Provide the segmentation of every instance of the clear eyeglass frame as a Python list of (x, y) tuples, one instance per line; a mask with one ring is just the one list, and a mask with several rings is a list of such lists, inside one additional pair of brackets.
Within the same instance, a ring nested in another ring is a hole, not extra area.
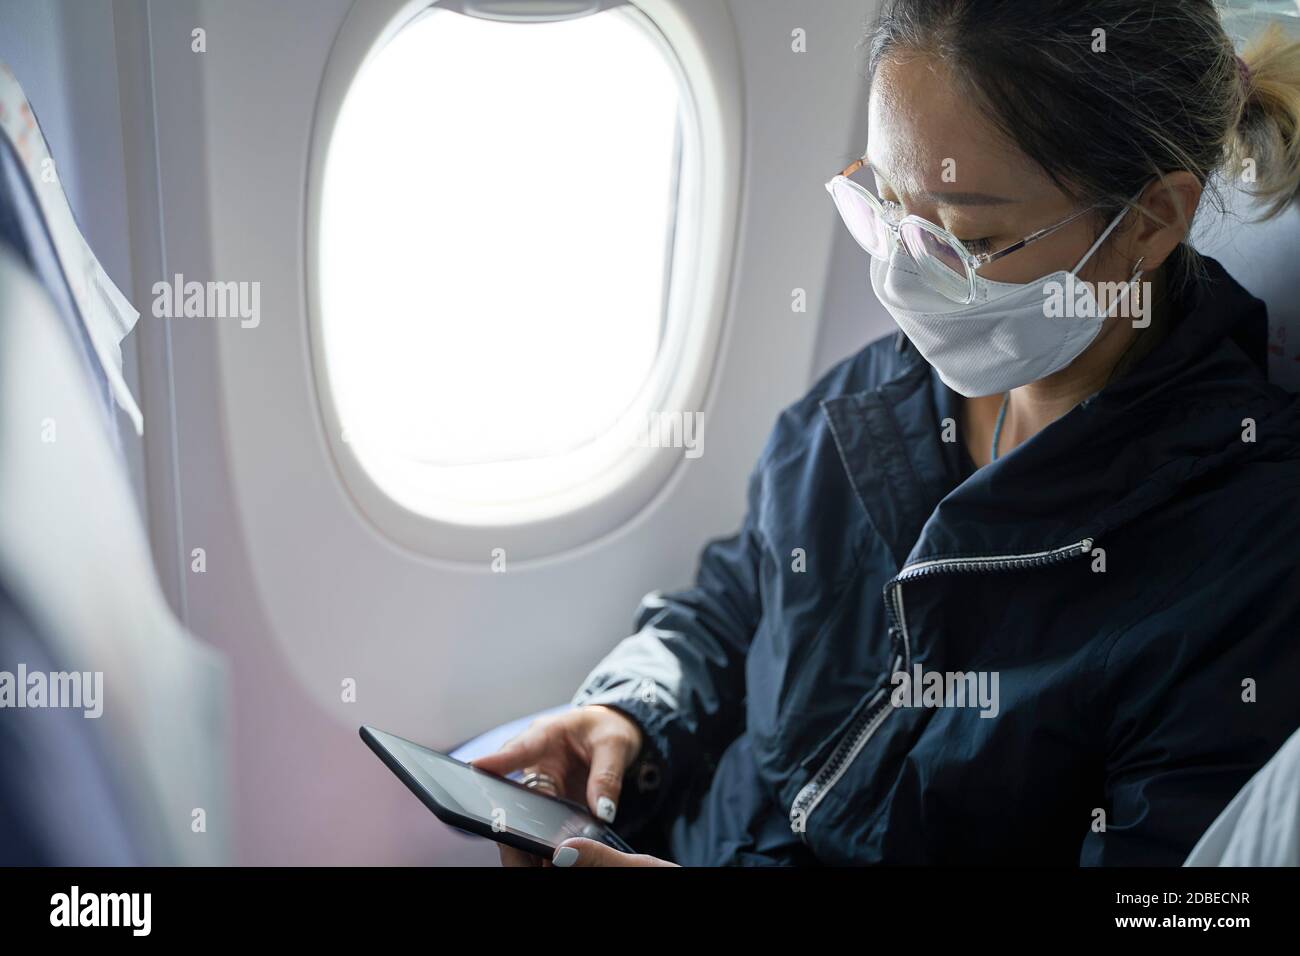
[[(1036, 231), (1001, 249), (985, 253), (972, 253), (960, 239), (947, 230), (917, 215), (907, 215), (894, 220), (878, 197), (850, 177), (868, 165), (862, 157), (824, 184), (855, 241), (873, 258), (887, 260), (894, 247), (901, 247), (917, 263), (923, 279), (933, 288), (953, 301), (967, 305), (975, 300), (976, 276), (979, 269), (1055, 232), (1091, 211), (1094, 207), (1083, 208), (1057, 223)], [(866, 202), (890, 244), (872, 249), (871, 241), (879, 236), (860, 234), (863, 226), (872, 224), (855, 223), (855, 210), (846, 206), (855, 196)]]

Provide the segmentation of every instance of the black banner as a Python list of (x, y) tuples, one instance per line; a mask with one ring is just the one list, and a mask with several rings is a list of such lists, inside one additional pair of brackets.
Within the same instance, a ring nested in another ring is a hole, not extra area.
[(434, 947), (445, 930), (459, 935), (469, 927), (487, 937), (546, 931), (580, 945), (590, 927), (630, 929), (676, 923), (688, 939), (687, 928), (713, 923), (735, 939), (829, 923), (852, 933), (896, 928), (924, 941), (1042, 938), (1060, 941), (1101, 935), (1158, 941), (1200, 936), (1228, 944), (1258, 929), (1275, 934), (1293, 929), (1299, 879), (1295, 870), (1134, 869), (1102, 870), (922, 869), (918, 868), (717, 870), (456, 869), (259, 869), (0, 869), (0, 919), (6, 941), (77, 934), (81, 943), (97, 939), (215, 942), (251, 940), (335, 941), (425, 938)]

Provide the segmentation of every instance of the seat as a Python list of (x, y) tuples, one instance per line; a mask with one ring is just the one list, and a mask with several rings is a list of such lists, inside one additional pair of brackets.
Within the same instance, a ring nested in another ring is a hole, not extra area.
[[(102, 675), (102, 715), (85, 719), (80, 710), (48, 707), (5, 718), (7, 735), (0, 745), (0, 845), (24, 834), (24, 861), (75, 865), (132, 862), (153, 865), (224, 863), (231, 840), (226, 782), (226, 672), (219, 654), (194, 639), (174, 617), (159, 585), (127, 472), (105, 426), (101, 395), (43, 286), (9, 247), (0, 242), (0, 545), (0, 592), (4, 597), (5, 640), (0, 643), (0, 667), (16, 661), (51, 672)], [(98, 844), (71, 839), (95, 820), (103, 820)]]
[(1265, 222), (1251, 222), (1250, 217), (1256, 213), (1248, 198), (1240, 189), (1219, 182), (1218, 193), (1223, 197), (1225, 209), (1221, 212), (1208, 203), (1203, 205), (1193, 228), (1193, 244), (1201, 252), (1214, 258), (1251, 293), (1266, 302), (1269, 318), (1268, 355), (1268, 376), (1270, 381), (1291, 392), (1300, 391), (1300, 271), (1295, 268), (1296, 253), (1300, 246), (1300, 204), (1294, 203), (1280, 216)]
[(1296, 731), (1273, 758), (1258, 771), (1211, 825), (1189, 854), (1183, 866), (1300, 866), (1300, 730)]
[(210, 864), (224, 862), (231, 841), (226, 783), (226, 678), (224, 662), (214, 650), (196, 641), (175, 617), (163, 596), (121, 449), (116, 415), (123, 412), (140, 434), (143, 417), (123, 375), (120, 344), (139, 314), (112, 282), (83, 236), (59, 181), (44, 175), (54, 164), (34, 111), (12, 71), (0, 65), (0, 419), (0, 671), (66, 675), (70, 688), (81, 674), (98, 683), (96, 715), (74, 707), (19, 709), (5, 717), (0, 742), (0, 861), (24, 864)]

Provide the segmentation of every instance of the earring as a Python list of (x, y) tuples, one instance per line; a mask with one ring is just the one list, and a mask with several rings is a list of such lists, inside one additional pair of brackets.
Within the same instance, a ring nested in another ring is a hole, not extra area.
[(1136, 261), (1128, 283), (1133, 286), (1133, 301), (1135, 309), (1140, 310), (1141, 306), (1140, 300), (1141, 290), (1141, 283), (1134, 284), (1141, 273), (1141, 267), (1146, 257), (1142, 256)]

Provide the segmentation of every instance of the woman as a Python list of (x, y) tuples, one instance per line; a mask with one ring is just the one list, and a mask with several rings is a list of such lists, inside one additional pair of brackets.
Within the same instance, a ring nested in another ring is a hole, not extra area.
[[(869, 151), (828, 186), (855, 239), (870, 253), (873, 289), (901, 328), (838, 366), (780, 418), (750, 481), (747, 518), (737, 536), (708, 545), (692, 590), (646, 599), (637, 627), (589, 676), (567, 714), (540, 722), (479, 766), (501, 773), (519, 768), (590, 806), (647, 855), (625, 855), (590, 841), (565, 841), (554, 861), (563, 865), (897, 863), (1178, 864), (1232, 797), (1300, 724), (1300, 403), (1265, 380), (1265, 309), (1217, 265), (1188, 247), (1188, 230), (1214, 173), (1245, 181), (1270, 214), (1286, 208), (1300, 185), (1300, 46), (1268, 33), (1238, 60), (1208, 0), (1116, 0), (895, 0), (872, 36)], [(542, 863), (506, 848), (504, 863)]]

